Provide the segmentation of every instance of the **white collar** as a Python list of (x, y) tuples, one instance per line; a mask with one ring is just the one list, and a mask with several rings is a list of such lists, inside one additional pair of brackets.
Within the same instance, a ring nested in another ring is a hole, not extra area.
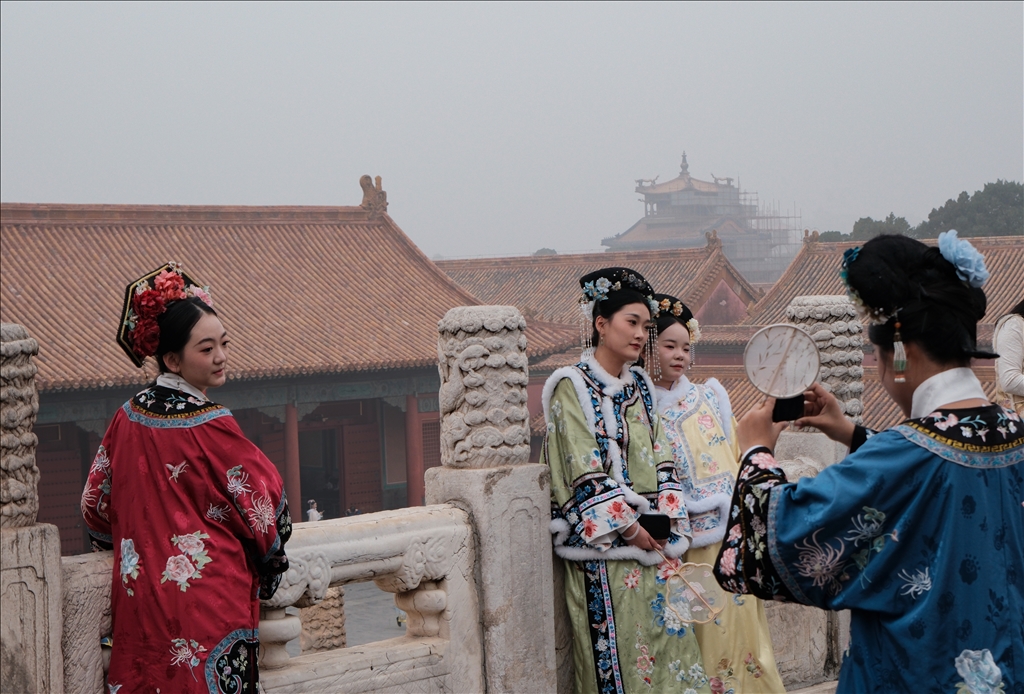
[(627, 386), (632, 384), (633, 380), (629, 363), (624, 364), (621, 375), (617, 378), (613, 376), (603, 368), (593, 355), (583, 361), (589, 366), (592, 373), (601, 384), (603, 390), (606, 395), (615, 396)]
[(935, 411), (943, 404), (977, 398), (988, 400), (979, 380), (970, 368), (962, 367), (943, 371), (923, 381), (913, 393), (912, 400), (911, 419), (921, 418)]
[(156, 380), (156, 385), (165, 387), (187, 393), (203, 401), (209, 401), (208, 397), (178, 374), (169, 372), (164, 372), (159, 375)]
[(656, 385), (657, 397), (657, 408), (660, 413), (664, 413), (667, 409), (680, 401), (693, 385), (684, 373), (672, 386), (669, 390)]

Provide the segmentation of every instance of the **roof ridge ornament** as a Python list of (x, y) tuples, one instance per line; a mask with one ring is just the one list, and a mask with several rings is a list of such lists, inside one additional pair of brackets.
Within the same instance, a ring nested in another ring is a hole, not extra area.
[(711, 255), (715, 249), (722, 249), (723, 243), (718, 234), (717, 229), (713, 229), (710, 231), (704, 233), (707, 241), (706, 250), (707, 254)]
[(388, 204), (386, 192), (382, 188), (382, 180), (381, 176), (376, 176), (375, 181), (368, 175), (364, 175), (360, 177), (359, 183), (363, 191), (363, 200), (359, 206), (368, 211), (368, 218), (372, 220), (378, 218), (386, 213)]
[(683, 150), (681, 163), (680, 168), (680, 177), (689, 177), (689, 173), (686, 152)]

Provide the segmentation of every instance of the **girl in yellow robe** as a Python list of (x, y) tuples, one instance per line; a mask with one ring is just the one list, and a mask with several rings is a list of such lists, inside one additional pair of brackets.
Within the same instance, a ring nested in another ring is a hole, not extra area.
[[(739, 453), (734, 432), (736, 424), (727, 393), (716, 378), (709, 379), (705, 384), (691, 383), (685, 374), (691, 362), (691, 348), (699, 338), (698, 323), (684, 303), (669, 295), (657, 294), (658, 353), (661, 374), (655, 373), (657, 406), (676, 464), (692, 529), (692, 541), (683, 561), (714, 565), (726, 528), (738, 466)], [(757, 692), (783, 692), (784, 688), (776, 664), (762, 601), (749, 595), (732, 595), (732, 599), (714, 622), (694, 626), (712, 691), (718, 694)]]

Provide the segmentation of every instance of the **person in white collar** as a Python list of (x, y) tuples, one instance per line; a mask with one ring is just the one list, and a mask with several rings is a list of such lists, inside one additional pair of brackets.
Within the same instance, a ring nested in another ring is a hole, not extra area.
[(867, 333), (877, 352), (880, 383), (908, 418), (896, 427), (875, 434), (845, 417), (837, 400), (816, 383), (805, 395), (805, 414), (796, 424), (813, 426), (850, 447), (851, 455), (812, 478), (789, 482), (771, 454), (783, 424), (772, 424), (773, 398), (746, 414), (736, 427), (742, 456), (726, 538), (716, 564), (716, 575), (723, 588), (769, 599), (793, 601), (832, 610), (851, 609), (850, 650), (844, 657), (837, 692), (975, 692), (1016, 691), (1024, 685), (1024, 424), (1016, 413), (991, 403), (970, 368), (970, 359), (994, 357), (976, 346), (977, 324), (987, 310), (983, 285), (988, 276), (982, 255), (953, 231), (941, 233), (936, 248), (902, 236), (881, 236), (845, 253), (841, 273), (852, 300), (870, 326)]
[[(736, 425), (727, 393), (717, 379), (711, 378), (705, 384), (692, 383), (687, 376), (693, 349), (700, 337), (699, 324), (689, 308), (679, 299), (667, 294), (656, 294), (657, 362), (653, 367), (658, 410), (675, 462), (693, 532), (692, 544), (682, 559), (687, 562), (714, 564), (725, 534), (738, 464), (738, 447), (734, 434)], [(695, 624), (694, 629), (705, 665), (710, 666), (713, 690), (774, 693), (785, 689), (776, 664), (766, 615), (761, 599), (736, 595), (727, 600), (721, 613), (713, 623)]]
[(1020, 414), (1024, 414), (1024, 301), (1020, 301), (1008, 314), (1001, 317), (996, 323), (993, 339), (993, 350), (1000, 355), (996, 362), (996, 378), (997, 382), (996, 401)]
[(690, 689), (709, 694), (711, 689), (691, 623), (681, 621), (666, 581), (690, 543), (691, 530), (674, 463), (655, 408), (653, 383), (643, 369), (633, 365), (646, 349), (649, 358), (653, 291), (641, 274), (627, 268), (604, 268), (581, 278), (581, 334), (586, 338), (581, 362), (555, 371), (547, 381), (542, 396), (547, 429), (540, 460), (551, 468), (553, 540), (555, 553), (565, 562), (565, 599), (573, 628), (576, 692), (625, 693)]
[(93, 462), (80, 505), (95, 549), (114, 549), (112, 601), (113, 645), (107, 680), (109, 691), (207, 692), (209, 683), (229, 682), (233, 691), (256, 691), (260, 600), (272, 597), (289, 563), (283, 547), (291, 533), (291, 521), (280, 475), (273, 464), (244, 435), (228, 409), (209, 400), (208, 390), (224, 384), (228, 359), (228, 333), (212, 305), (208, 287), (201, 286), (176, 263), (169, 263), (127, 285), (117, 341), (137, 367), (152, 357), (161, 371), (156, 380), (117, 410)]

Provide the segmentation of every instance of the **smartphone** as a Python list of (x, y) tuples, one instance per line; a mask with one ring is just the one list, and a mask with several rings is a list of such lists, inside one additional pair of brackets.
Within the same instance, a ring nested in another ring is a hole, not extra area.
[(671, 525), (670, 519), (667, 515), (661, 514), (641, 514), (639, 520), (640, 524), (654, 540), (664, 540), (669, 538)]
[(802, 394), (788, 398), (777, 398), (773, 409), (772, 418), (772, 422), (792, 421), (804, 415), (804, 396)]

